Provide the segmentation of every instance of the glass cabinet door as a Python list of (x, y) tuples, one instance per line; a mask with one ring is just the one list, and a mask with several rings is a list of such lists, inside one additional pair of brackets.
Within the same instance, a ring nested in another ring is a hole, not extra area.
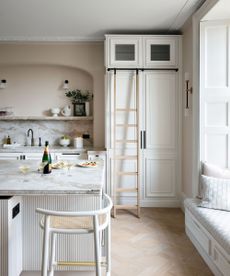
[(145, 61), (145, 67), (173, 67), (177, 66), (176, 50), (178, 47), (176, 46), (177, 42), (177, 37), (168, 38), (161, 38), (157, 37), (155, 38), (146, 38), (144, 42), (145, 48), (145, 53), (144, 57)]
[(141, 47), (142, 43), (141, 42), (141, 38), (137, 37), (133, 37), (127, 36), (129, 37), (118, 38), (120, 37), (110, 37), (108, 40), (107, 49), (108, 49), (107, 53), (108, 55), (107, 57), (108, 67), (127, 68), (136, 67), (140, 67), (141, 65)]

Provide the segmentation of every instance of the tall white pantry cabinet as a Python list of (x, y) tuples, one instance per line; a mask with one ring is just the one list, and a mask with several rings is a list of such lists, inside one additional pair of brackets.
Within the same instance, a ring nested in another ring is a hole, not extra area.
[[(177, 207), (180, 203), (181, 157), (181, 111), (182, 107), (181, 92), (181, 35), (106, 35), (105, 44), (106, 90), (106, 147), (108, 151), (108, 181), (113, 199), (122, 209), (122, 205), (131, 208), (139, 204), (144, 207)], [(137, 194), (133, 191), (139, 187)]]

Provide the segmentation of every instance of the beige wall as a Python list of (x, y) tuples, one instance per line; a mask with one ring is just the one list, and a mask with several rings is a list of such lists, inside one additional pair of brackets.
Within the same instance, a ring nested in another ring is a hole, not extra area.
[[(183, 142), (182, 149), (182, 193), (187, 197), (192, 197), (192, 162), (193, 154), (192, 149), (193, 141), (192, 143), (193, 131), (192, 108), (192, 97), (190, 96), (189, 100), (189, 104), (191, 108), (190, 113), (188, 117), (183, 116), (182, 123), (183, 121), (182, 144)], [(189, 72), (190, 76), (190, 85), (192, 82), (193, 58), (193, 39), (192, 20), (189, 20), (185, 25), (182, 30), (183, 34), (183, 82), (184, 85), (184, 72)], [(185, 107), (185, 92), (183, 92), (183, 103)]]
[(0, 79), (7, 79), (8, 85), (6, 89), (0, 90), (0, 107), (8, 106), (12, 106), (16, 115), (47, 115), (49, 108), (57, 106), (62, 107), (70, 102), (65, 96), (61, 87), (65, 79), (70, 80), (70, 88), (88, 89), (94, 92), (94, 146), (104, 146), (104, 52), (103, 43), (40, 43), (22, 44), (0, 44)]

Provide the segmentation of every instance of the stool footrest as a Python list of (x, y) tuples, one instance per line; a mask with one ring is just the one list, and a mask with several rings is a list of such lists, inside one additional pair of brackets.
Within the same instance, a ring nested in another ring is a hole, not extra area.
[[(96, 263), (95, 262), (87, 261), (57, 261), (56, 264), (58, 266), (96, 266)], [(106, 266), (106, 262), (100, 262), (101, 267), (102, 266)]]

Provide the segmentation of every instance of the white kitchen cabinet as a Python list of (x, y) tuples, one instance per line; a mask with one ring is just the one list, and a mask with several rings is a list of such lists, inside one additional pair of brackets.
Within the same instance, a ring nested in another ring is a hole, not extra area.
[(124, 36), (115, 35), (113, 36), (107, 36), (106, 43), (106, 51), (105, 55), (106, 65), (108, 67), (116, 67), (123, 68), (138, 67), (142, 66), (142, 38), (138, 36), (133, 35), (135, 36), (129, 35), (124, 37)]
[[(180, 168), (180, 91), (179, 81), (181, 72), (176, 70), (180, 63), (178, 52), (180, 41), (180, 36), (143, 36), (141, 39), (143, 43), (142, 54), (143, 56), (144, 68), (138, 71), (138, 75), (135, 67), (125, 70), (116, 69), (116, 77), (113, 70), (107, 71), (107, 83), (106, 112), (107, 119), (106, 132), (106, 147), (108, 150), (108, 183), (111, 183), (111, 192), (114, 185), (121, 187), (132, 188), (138, 177), (141, 187), (141, 205), (146, 207), (157, 206), (166, 207), (175, 206), (179, 206)], [(168, 50), (167, 59), (162, 52), (157, 60), (151, 60), (151, 45), (167, 45), (164, 51)], [(123, 160), (116, 162), (116, 167), (121, 171), (131, 172), (127, 174), (120, 174), (117, 178), (114, 167), (114, 162), (115, 156), (131, 156), (137, 154), (137, 158), (132, 160)], [(133, 194), (126, 192), (121, 192), (118, 197), (121, 204), (126, 204), (135, 203), (136, 200)], [(116, 132), (116, 139), (127, 142), (118, 144), (114, 143), (114, 132)], [(136, 141), (140, 138), (139, 146), (138, 150), (132, 141)], [(116, 98), (116, 103), (117, 111), (114, 110), (114, 101)], [(160, 60), (161, 54), (165, 60)], [(139, 96), (135, 97), (138, 90)], [(108, 41), (109, 36), (105, 37)], [(116, 93), (113, 92), (116, 87)], [(137, 126), (139, 130), (137, 134)]]
[(15, 153), (11, 152), (13, 153), (0, 153), (0, 160), (21, 160), (22, 158), (22, 152), (20, 153)]
[(149, 68), (170, 68), (177, 67), (178, 65), (178, 56), (179, 46), (178, 42), (179, 40), (179, 36), (159, 36), (151, 37), (153, 36), (148, 37), (148, 36), (143, 38), (143, 55), (144, 67)]
[(0, 275), (5, 276), (17, 276), (21, 274), (22, 270), (22, 217), (21, 213), (22, 205), (22, 201), (21, 197), (17, 196), (0, 196), (0, 208), (1, 212), (0, 219), (1, 230), (0, 241)]
[(144, 135), (144, 140), (142, 152), (142, 182), (144, 182), (142, 200), (147, 205), (156, 198), (163, 198), (167, 199), (176, 197), (177, 172), (178, 154), (178, 147), (176, 143), (179, 131), (178, 130), (178, 120), (179, 116), (178, 111), (179, 98), (178, 97), (177, 72), (171, 71), (147, 71), (143, 73), (143, 87), (142, 116), (142, 127)]
[(76, 152), (78, 153), (55, 153), (55, 160), (74, 160), (72, 161), (76, 160), (87, 159), (87, 155), (86, 152), (81, 152), (83, 153)]
[(37, 153), (39, 152), (33, 153), (26, 153), (24, 154), (25, 158), (25, 160), (40, 160), (41, 162), (43, 154), (43, 152), (41, 148), (41, 152)]

